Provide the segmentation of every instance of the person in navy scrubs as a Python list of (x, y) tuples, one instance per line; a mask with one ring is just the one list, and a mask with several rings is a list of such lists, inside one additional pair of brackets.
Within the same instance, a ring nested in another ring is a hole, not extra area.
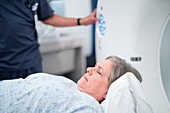
[(84, 25), (84, 26), (93, 24), (98, 20), (96, 17), (96, 10), (94, 10), (91, 14), (86, 17), (82, 18), (68, 18), (54, 14), (54, 12), (50, 6), (47, 0), (1, 0), (0, 3), (0, 80), (10, 79), (23, 78), (24, 78), (31, 74), (39, 72), (42, 72), (42, 60), (39, 49), (38, 39), (37, 32), (35, 26), (35, 20), (34, 15), (36, 14), (39, 20), (48, 25), (56, 26), (58, 27), (75, 26)]

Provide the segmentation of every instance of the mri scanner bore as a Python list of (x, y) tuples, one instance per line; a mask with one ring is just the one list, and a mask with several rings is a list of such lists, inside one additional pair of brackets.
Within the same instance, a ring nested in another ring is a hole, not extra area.
[(170, 56), (170, 18), (168, 22), (167, 21), (167, 26), (165, 26), (165, 30), (164, 31), (162, 40), (161, 44), (160, 55), (160, 64), (162, 79), (164, 88), (168, 98), (168, 99), (170, 103), (170, 80), (169, 82), (170, 78), (170, 69), (169, 71), (170, 64), (169, 60)]

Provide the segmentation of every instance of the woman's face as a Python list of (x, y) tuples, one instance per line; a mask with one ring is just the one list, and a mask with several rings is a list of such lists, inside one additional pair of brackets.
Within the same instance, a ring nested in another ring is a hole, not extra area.
[(108, 60), (104, 60), (96, 64), (95, 67), (93, 67), (87, 68), (87, 72), (79, 79), (78, 84), (77, 82), (78, 88), (79, 90), (88, 94), (92, 96), (98, 100), (99, 101), (101, 101), (106, 98), (105, 97), (107, 93), (109, 85), (108, 80), (109, 76), (110, 76), (112, 71), (113, 63), (111, 60), (107, 59)]

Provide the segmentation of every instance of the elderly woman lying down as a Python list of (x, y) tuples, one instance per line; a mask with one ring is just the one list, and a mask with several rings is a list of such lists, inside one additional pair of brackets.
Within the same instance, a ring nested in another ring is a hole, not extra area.
[(127, 72), (132, 72), (141, 83), (142, 79), (141, 76), (137, 70), (120, 58), (115, 56), (111, 57), (111, 56), (104, 60), (99, 62), (93, 67), (87, 68), (87, 72), (81, 77), (77, 84), (73, 82), (73, 81), (61, 76), (56, 76), (48, 74), (42, 73), (33, 74), (24, 79), (4, 80), (0, 82), (0, 113), (100, 113), (104, 112), (100, 104), (106, 98), (107, 92), (111, 83), (118, 79), (120, 77)]

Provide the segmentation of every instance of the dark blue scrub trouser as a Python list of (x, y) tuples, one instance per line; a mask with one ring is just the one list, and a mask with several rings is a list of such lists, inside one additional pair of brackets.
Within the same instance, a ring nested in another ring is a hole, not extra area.
[(14, 79), (21, 78), (25, 78), (29, 75), (35, 73), (42, 72), (42, 65), (40, 64), (37, 65), (28, 69), (23, 70), (19, 71), (11, 71), (7, 69), (3, 70), (4, 69), (0, 69), (0, 80), (5, 80)]

